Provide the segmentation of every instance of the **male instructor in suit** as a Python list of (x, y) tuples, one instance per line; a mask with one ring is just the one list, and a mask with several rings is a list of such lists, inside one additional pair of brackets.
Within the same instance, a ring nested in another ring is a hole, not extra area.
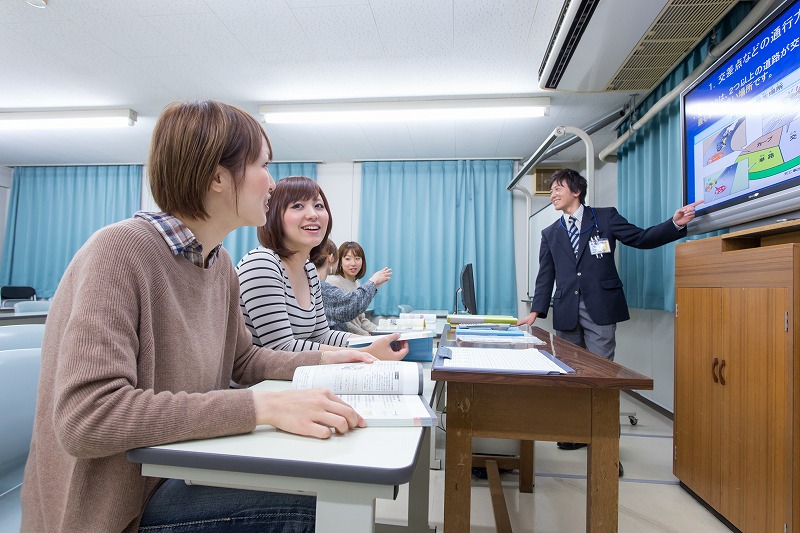
[[(647, 249), (658, 247), (686, 236), (686, 225), (694, 218), (696, 202), (678, 209), (670, 220), (643, 230), (630, 223), (614, 208), (594, 208), (584, 205), (587, 188), (587, 180), (574, 170), (564, 169), (553, 173), (550, 198), (554, 208), (563, 214), (558, 220), (542, 231), (539, 258), (539, 268), (530, 315), (519, 321), (519, 325), (532, 325), (538, 317), (547, 317), (552, 294), (553, 326), (558, 336), (610, 360), (614, 359), (616, 323), (630, 318), (621, 280), (616, 269), (614, 254), (617, 241), (636, 248)], [(561, 449), (576, 449), (586, 445), (575, 443), (558, 443)]]

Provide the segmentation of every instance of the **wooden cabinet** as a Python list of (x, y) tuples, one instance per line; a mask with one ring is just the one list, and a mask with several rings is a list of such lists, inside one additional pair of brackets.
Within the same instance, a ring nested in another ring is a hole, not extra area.
[(677, 245), (676, 253), (674, 473), (680, 481), (742, 531), (769, 532), (800, 531), (800, 431), (798, 403), (793, 394), (800, 369), (796, 370), (798, 325), (795, 320), (800, 294), (800, 224), (788, 223)]

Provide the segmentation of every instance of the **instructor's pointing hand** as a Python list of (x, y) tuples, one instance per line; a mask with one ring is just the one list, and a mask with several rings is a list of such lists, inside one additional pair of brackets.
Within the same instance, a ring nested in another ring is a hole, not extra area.
[(703, 203), (703, 200), (699, 200), (699, 201), (689, 204), (677, 210), (673, 216), (673, 221), (676, 225), (681, 226), (685, 226), (694, 219), (695, 215), (695, 207), (698, 205)]

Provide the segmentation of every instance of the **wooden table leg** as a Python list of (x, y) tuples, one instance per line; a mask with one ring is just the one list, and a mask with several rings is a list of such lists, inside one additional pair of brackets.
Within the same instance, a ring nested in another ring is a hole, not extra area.
[(587, 516), (586, 531), (596, 533), (612, 533), (618, 531), (618, 501), (619, 483), (618, 472), (619, 450), (619, 391), (595, 389), (592, 392), (592, 421), (591, 440), (588, 447), (587, 482)]
[(534, 441), (522, 440), (520, 443), (519, 462), (520, 460), (519, 471), (519, 491), (522, 493), (532, 493), (534, 484)]
[(496, 531), (498, 533), (512, 533), (508, 509), (505, 499), (504, 493), (499, 474), (497, 462), (493, 460), (486, 460), (486, 468), (489, 485)]
[(470, 527), (472, 448), (472, 421), (473, 385), (468, 383), (447, 382), (447, 429), (446, 444), (444, 502), (444, 528), (447, 533), (469, 533)]

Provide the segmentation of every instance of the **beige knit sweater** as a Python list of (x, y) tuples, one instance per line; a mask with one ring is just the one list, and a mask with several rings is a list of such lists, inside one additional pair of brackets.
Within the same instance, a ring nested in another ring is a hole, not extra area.
[(290, 379), (296, 366), (319, 363), (321, 352), (278, 352), (254, 347), (239, 307), (239, 284), (228, 255), (224, 250), (210, 269), (199, 268), (180, 255), (173, 256), (163, 238), (149, 222), (132, 218), (98, 231), (76, 254), (61, 281), (48, 317), (42, 351), (41, 372), (33, 437), (22, 489), (22, 532), (103, 532), (136, 531), (145, 503), (160, 480), (140, 476), (140, 465), (126, 461), (125, 450), (178, 441), (250, 432), (255, 426), (255, 411), (251, 390), (229, 390), (229, 381), (250, 385), (267, 378)]

